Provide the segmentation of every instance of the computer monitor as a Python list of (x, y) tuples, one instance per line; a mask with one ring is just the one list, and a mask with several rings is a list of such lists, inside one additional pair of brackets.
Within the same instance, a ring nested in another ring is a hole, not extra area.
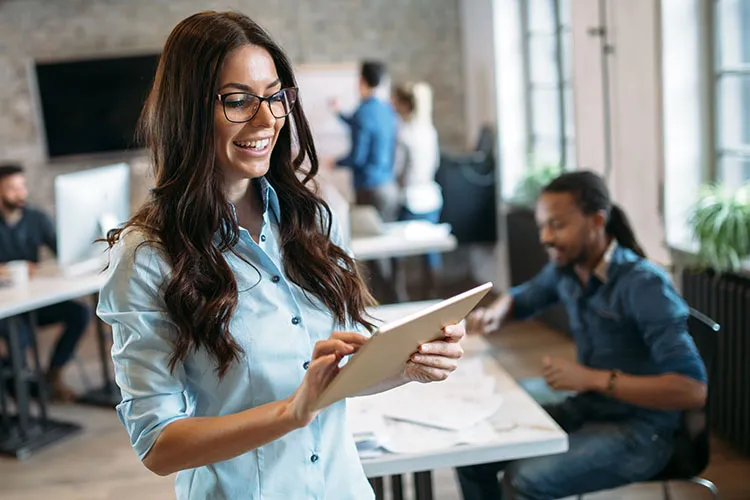
[(55, 191), (57, 250), (58, 265), (64, 271), (72, 274), (98, 266), (105, 258), (106, 243), (95, 243), (110, 230), (124, 223), (129, 218), (130, 208), (130, 194), (129, 189), (130, 169), (128, 164), (122, 163), (56, 176), (55, 181)]

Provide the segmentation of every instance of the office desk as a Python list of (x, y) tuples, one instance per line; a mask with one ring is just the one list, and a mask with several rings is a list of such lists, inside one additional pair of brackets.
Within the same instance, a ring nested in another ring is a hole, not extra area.
[[(452, 235), (448, 224), (434, 224), (424, 221), (404, 221), (384, 224), (385, 230), (384, 234), (366, 236), (353, 234), (350, 243), (350, 247), (355, 259), (361, 262), (392, 259), (390, 271), (385, 271), (374, 262), (369, 262), (373, 290), (382, 302), (404, 303), (409, 301), (407, 289), (407, 278), (405, 264), (399, 258), (428, 254), (434, 252), (444, 253), (456, 249), (458, 245), (457, 239)], [(422, 265), (424, 274), (423, 283), (434, 283), (430, 275), (431, 271), (425, 261)], [(434, 297), (434, 290), (430, 290), (429, 295)]]
[[(0, 453), (7, 454), (23, 459), (29, 456), (34, 452), (79, 430), (77, 425), (53, 421), (47, 418), (47, 403), (44, 393), (38, 399), (39, 417), (32, 417), (28, 385), (25, 380), (41, 377), (35, 335), (31, 336), (35, 365), (33, 369), (24, 369), (22, 361), (25, 355), (20, 345), (21, 320), (18, 315), (30, 313), (39, 308), (89, 295), (97, 295), (105, 280), (105, 274), (94, 272), (73, 276), (63, 275), (52, 266), (44, 265), (33, 279), (24, 287), (0, 287), (0, 319), (8, 319), (11, 369), (5, 371), (0, 379), (12, 378), (15, 384), (16, 400), (16, 416), (11, 416), (5, 407), (4, 388), (0, 388), (0, 400), (3, 423), (0, 435)], [(102, 323), (96, 321), (100, 353), (102, 359), (105, 387), (96, 393), (101, 392), (109, 396), (116, 395), (115, 387), (109, 374)], [(84, 397), (82, 402), (91, 402), (89, 398)], [(113, 400), (109, 397), (109, 406)]]
[(448, 252), (457, 248), (457, 240), (450, 232), (450, 225), (440, 224), (435, 225), (425, 221), (409, 221), (407, 222), (394, 222), (385, 224), (385, 234), (364, 236), (353, 234), (350, 243), (350, 248), (356, 259), (362, 261), (373, 260), (387, 258), (421, 255), (432, 252)]
[[(498, 412), (506, 422), (510, 420), (515, 426), (499, 432), (501, 439), (480, 444), (452, 446), (427, 453), (403, 454), (384, 453), (374, 458), (365, 458), (361, 460), (365, 473), (373, 482), (377, 494), (382, 492), (382, 482), (371, 479), (410, 473), (415, 473), (416, 500), (432, 500), (431, 470), (561, 453), (568, 450), (568, 436), (537, 403), (527, 394), (492, 356), (489, 344), (483, 337), (473, 336), (463, 339), (465, 354), (462, 361), (481, 358), (485, 373), (496, 376), (496, 392), (502, 394), (503, 402)], [(374, 310), (375, 317), (386, 322), (399, 318), (435, 303), (435, 301), (429, 301), (383, 306)], [(394, 492), (395, 498), (400, 498), (400, 492)], [(395, 482), (400, 489), (400, 477)]]

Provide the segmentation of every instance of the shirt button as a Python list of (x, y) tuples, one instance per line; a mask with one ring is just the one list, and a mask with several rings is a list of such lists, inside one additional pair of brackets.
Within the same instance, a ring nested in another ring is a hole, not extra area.
[(319, 456), (317, 454), (313, 454), (310, 459), (312, 463), (315, 463), (319, 460)]
[(301, 319), (299, 317), (295, 316), (296, 317), (293, 317), (291, 321), (293, 323), (291, 324), (298, 325), (301, 321)]
[(278, 283), (280, 281), (280, 277), (278, 276), (273, 276), (271, 280), (274, 283)]
[(303, 367), (306, 371), (309, 367), (310, 363), (309, 361), (305, 361), (303, 364)]
[(261, 241), (264, 242), (266, 241), (266, 237), (265, 235), (261, 235), (260, 238)]

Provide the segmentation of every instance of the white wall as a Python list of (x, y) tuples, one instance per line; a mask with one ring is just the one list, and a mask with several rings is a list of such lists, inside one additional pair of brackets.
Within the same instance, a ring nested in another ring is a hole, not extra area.
[(665, 171), (665, 219), (667, 242), (683, 249), (691, 237), (686, 222), (691, 204), (697, 199), (705, 163), (711, 160), (709, 140), (711, 133), (710, 110), (700, 104), (706, 100), (707, 82), (711, 78), (710, 69), (706, 67), (705, 52), (709, 49), (699, 42), (706, 36), (700, 19), (707, 0), (662, 0), (662, 43), (663, 49), (662, 68), (664, 93), (663, 104)]
[[(595, 0), (578, 0), (573, 2), (572, 21), (574, 32), (574, 68), (579, 165), (606, 175), (606, 132), (608, 128), (611, 145), (611, 171), (607, 177), (613, 199), (622, 206), (630, 218), (639, 239), (649, 257), (659, 262), (669, 263), (661, 206), (664, 157), (663, 149), (660, 0), (605, 1), (606, 40), (613, 48), (602, 64), (602, 42), (600, 37), (590, 35), (588, 30), (600, 26), (600, 3)], [(603, 64), (607, 64), (608, 79), (602, 79)], [(605, 122), (607, 102), (609, 106), (609, 128)]]
[(500, 177), (501, 194), (506, 198), (512, 196), (514, 188), (527, 170), (528, 165), (527, 156), (527, 126), (525, 102), (526, 92), (523, 73), (524, 63), (523, 37), (520, 20), (520, 7), (519, 0), (494, 0), (494, 23), (495, 27), (494, 38), (497, 87), (497, 112), (500, 137), (499, 162), (501, 166)]
[(476, 142), (480, 127), (484, 124), (489, 124), (496, 128), (497, 121), (495, 91), (495, 59), (493, 38), (494, 34), (493, 21), (493, 0), (461, 0), (460, 5), (464, 92), (464, 105), (467, 147), (473, 147)]
[(593, 171), (604, 175), (607, 156), (605, 146), (607, 138), (606, 105), (604, 86), (602, 44), (601, 38), (589, 32), (600, 25), (599, 0), (576, 0), (571, 2), (571, 28), (573, 48), (573, 65), (572, 76), (574, 87), (574, 114), (576, 137), (576, 148), (577, 164), (580, 168)]

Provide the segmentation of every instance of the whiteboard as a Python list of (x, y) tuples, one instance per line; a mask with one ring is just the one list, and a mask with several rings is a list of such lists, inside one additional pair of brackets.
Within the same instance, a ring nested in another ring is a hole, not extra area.
[(295, 70), (300, 100), (312, 129), (313, 135), (318, 152), (320, 158), (337, 157), (347, 154), (350, 146), (350, 134), (347, 126), (330, 110), (329, 103), (334, 97), (338, 102), (341, 110), (346, 114), (352, 113), (359, 103), (360, 98), (358, 89), (359, 79), (359, 63), (341, 63), (339, 64), (305, 64), (297, 66)]

